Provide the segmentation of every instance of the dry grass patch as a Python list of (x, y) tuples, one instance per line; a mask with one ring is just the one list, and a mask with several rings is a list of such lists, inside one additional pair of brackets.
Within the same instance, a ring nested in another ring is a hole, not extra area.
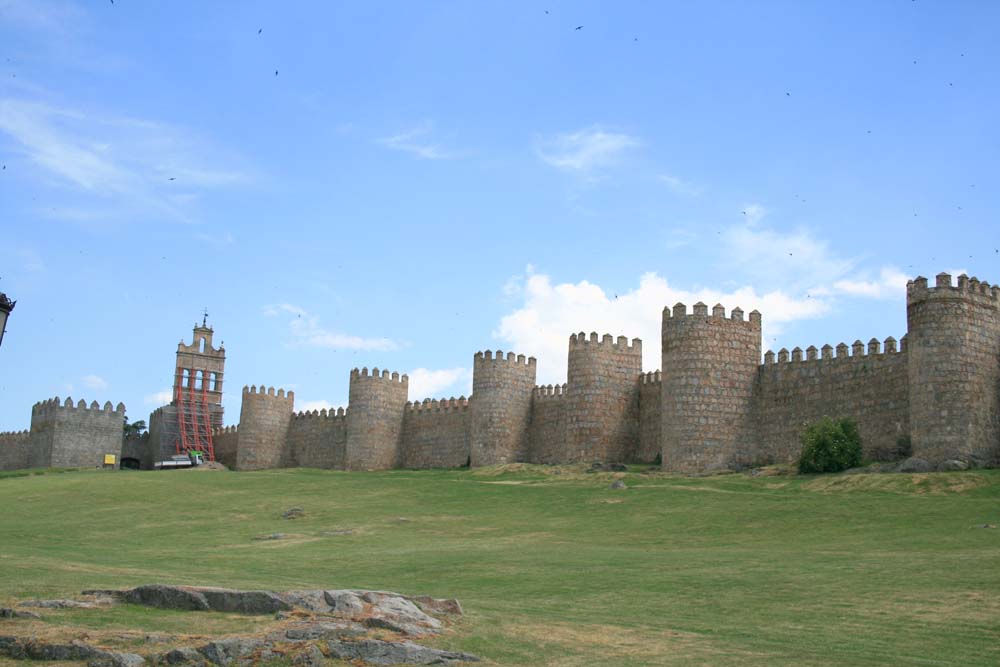
[[(639, 629), (612, 625), (598, 624), (543, 623), (504, 625), (503, 634), (521, 637), (544, 647), (559, 657), (549, 660), (545, 664), (552, 667), (591, 666), (597, 664), (614, 665), (623, 663), (649, 665), (713, 665), (713, 658), (763, 655), (742, 649), (722, 646), (715, 640), (695, 633), (659, 628)], [(597, 657), (604, 659), (595, 663)]]
[(931, 495), (938, 496), (964, 493), (988, 485), (990, 481), (984, 476), (975, 472), (963, 473), (926, 473), (904, 474), (899, 473), (835, 475), (820, 476), (803, 484), (803, 489), (819, 493), (846, 493), (862, 491), (873, 491), (913, 495)]

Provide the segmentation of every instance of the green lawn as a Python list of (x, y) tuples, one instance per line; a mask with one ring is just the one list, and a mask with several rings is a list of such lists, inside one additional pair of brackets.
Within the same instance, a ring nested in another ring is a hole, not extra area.
[[(65, 596), (90, 587), (120, 587), (157, 582), (264, 588), (372, 588), (461, 599), (467, 615), (450, 634), (427, 643), (474, 652), (502, 665), (985, 665), (1000, 665), (1000, 530), (973, 528), (984, 523), (1000, 525), (1000, 472), (753, 478), (743, 475), (692, 478), (626, 473), (627, 491), (609, 491), (610, 474), (586, 475), (578, 468), (525, 467), (505, 470), (351, 473), (309, 470), (255, 472), (77, 472), (0, 478), (0, 603), (30, 596)], [(78, 611), (60, 615), (60, 622), (86, 626), (178, 631), (192, 622), (192, 615), (124, 608), (107, 611)], [(204, 617), (206, 625), (234, 632), (241, 621)], [(305, 519), (282, 521), (280, 513), (292, 505), (305, 508)], [(289, 534), (286, 540), (261, 543), (252, 537), (277, 532)], [(14, 631), (15, 621), (0, 621), (0, 634)], [(325, 534), (352, 528), (350, 535)]]

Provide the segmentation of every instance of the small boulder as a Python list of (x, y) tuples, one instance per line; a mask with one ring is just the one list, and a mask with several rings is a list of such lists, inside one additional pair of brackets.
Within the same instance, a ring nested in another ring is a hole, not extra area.
[(33, 599), (24, 601), (18, 603), (19, 606), (54, 609), (89, 609), (96, 608), (98, 605), (92, 602), (83, 602), (74, 600), (64, 599), (42, 600)]
[(162, 656), (162, 661), (170, 665), (205, 665), (205, 660), (201, 653), (190, 647), (179, 647), (170, 651)]
[(303, 517), (305, 513), (304, 509), (300, 507), (291, 507), (282, 513), (282, 518), (286, 520), (297, 519)]
[(210, 642), (204, 646), (198, 647), (197, 651), (208, 661), (221, 667), (225, 667), (250, 655), (265, 644), (262, 640), (242, 637), (235, 637)]
[(123, 599), (128, 602), (157, 608), (196, 611), (206, 611), (210, 609), (209, 604), (204, 595), (196, 590), (175, 586), (155, 584), (140, 586), (124, 592)]
[(314, 645), (310, 645), (303, 651), (294, 656), (291, 661), (293, 665), (301, 667), (320, 667), (325, 664), (326, 658), (320, 649)]
[(347, 661), (358, 661), (373, 665), (396, 665), (403, 664), (426, 665), (451, 665), (463, 662), (478, 662), (480, 658), (472, 654), (434, 649), (408, 641), (394, 642), (375, 640), (362, 640), (349, 642), (333, 641), (326, 643), (331, 657)]
[(427, 612), (437, 613), (441, 613), (460, 616), (464, 614), (461, 604), (457, 599), (439, 599), (424, 595), (411, 597), (410, 600), (417, 604), (423, 610)]
[(941, 471), (963, 471), (968, 469), (968, 464), (964, 461), (953, 459), (943, 461), (938, 468)]
[(265, 541), (280, 540), (286, 538), (286, 534), (282, 533), (273, 533), (267, 535), (257, 536), (252, 538), (253, 541)]
[(898, 464), (895, 468), (895, 472), (908, 473), (924, 473), (933, 471), (933, 467), (929, 462), (924, 459), (916, 457), (910, 457)]
[(290, 611), (293, 607), (274, 593), (269, 591), (247, 591), (227, 589), (199, 588), (198, 590), (206, 599), (211, 610), (215, 611), (255, 615), (272, 614), (278, 611)]
[(15, 609), (11, 608), (0, 608), (0, 618), (10, 618), (33, 619), (41, 619), (41, 616), (35, 612)]
[(608, 488), (612, 490), (622, 490), (627, 489), (627, 485), (621, 480), (619, 479), (614, 481), (610, 484)]
[(323, 592), (326, 601), (329, 605), (332, 614), (346, 618), (355, 618), (361, 616), (364, 612), (364, 604), (360, 597), (355, 592), (347, 590), (331, 590)]

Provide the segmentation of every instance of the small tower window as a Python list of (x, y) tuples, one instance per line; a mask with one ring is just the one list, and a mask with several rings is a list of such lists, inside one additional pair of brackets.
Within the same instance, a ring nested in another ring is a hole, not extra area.
[(200, 353), (205, 353), (205, 338), (201, 336), (199, 344), (199, 349)]

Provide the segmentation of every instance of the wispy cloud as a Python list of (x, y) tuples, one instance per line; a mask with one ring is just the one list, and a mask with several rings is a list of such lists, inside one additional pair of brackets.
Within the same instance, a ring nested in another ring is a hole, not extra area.
[(423, 159), (434, 160), (453, 159), (459, 157), (456, 152), (446, 149), (431, 139), (432, 127), (430, 123), (425, 123), (411, 129), (398, 134), (378, 139), (378, 143), (390, 149), (406, 152)]
[(320, 318), (293, 304), (284, 303), (264, 307), (263, 312), (266, 316), (275, 317), (285, 314), (289, 316), (288, 327), (294, 344), (303, 346), (337, 349), (374, 351), (386, 351), (395, 350), (400, 347), (399, 343), (388, 338), (374, 338), (352, 335), (324, 328), (320, 324)]
[(82, 382), (87, 388), (97, 390), (105, 390), (108, 386), (108, 382), (103, 378), (97, 375), (92, 374), (83, 377)]
[(51, 184), (74, 193), (80, 201), (50, 207), (50, 215), (58, 215), (61, 210), (73, 221), (86, 221), (87, 216), (122, 217), (141, 211), (143, 216), (189, 221), (197, 192), (248, 183), (252, 178), (242, 169), (211, 166), (207, 162), (224, 158), (203, 156), (221, 153), (186, 130), (155, 122), (79, 110), (23, 98), (0, 97), (0, 131), (14, 140), (20, 148), (26, 164), (32, 164), (50, 179)]
[(606, 131), (597, 125), (574, 132), (559, 134), (552, 137), (544, 137), (537, 140), (535, 148), (538, 155), (543, 161), (552, 166), (563, 170), (579, 172), (587, 172), (615, 164), (624, 152), (631, 148), (637, 147), (640, 143), (637, 139), (626, 134)]
[(235, 242), (235, 238), (232, 233), (226, 232), (222, 234), (216, 235), (201, 232), (193, 235), (194, 239), (201, 242), (219, 247), (233, 245)]
[(670, 174), (662, 173), (657, 175), (657, 180), (665, 184), (670, 191), (677, 194), (695, 197), (702, 194), (703, 188), (691, 182), (679, 178)]
[(418, 368), (408, 373), (409, 380), (408, 384), (410, 400), (419, 401), (425, 398), (433, 398), (440, 397), (445, 390), (451, 389), (453, 394), (470, 396), (472, 387), (472, 369), (457, 366), (456, 368), (434, 370), (423, 368)]
[(845, 279), (837, 281), (833, 284), (834, 289), (848, 295), (853, 296), (881, 299), (891, 298), (899, 299), (904, 290), (909, 277), (897, 268), (893, 267), (885, 267), (880, 270), (879, 276), (874, 280), (854, 279)]
[(163, 389), (163, 390), (144, 396), (143, 401), (145, 405), (158, 407), (169, 403), (173, 400), (172, 391), (169, 389)]
[(845, 278), (857, 263), (856, 259), (843, 257), (834, 252), (827, 241), (818, 237), (806, 228), (798, 228), (790, 231), (761, 227), (757, 223), (767, 213), (761, 205), (749, 204), (743, 207), (748, 223), (731, 227), (723, 232), (722, 239), (726, 267), (740, 273), (755, 284), (780, 287), (794, 291), (816, 287), (830, 287), (837, 281)]

